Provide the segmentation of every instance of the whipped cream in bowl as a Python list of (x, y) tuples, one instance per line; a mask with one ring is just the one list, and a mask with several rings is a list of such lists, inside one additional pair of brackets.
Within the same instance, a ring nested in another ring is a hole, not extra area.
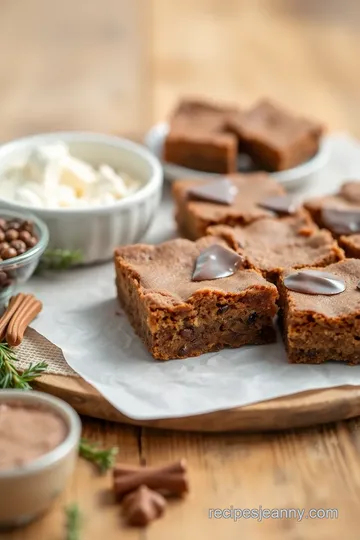
[(141, 182), (128, 174), (117, 170), (105, 163), (95, 166), (70, 154), (69, 148), (62, 140), (33, 147), (25, 158), (23, 164), (10, 167), (2, 172), (0, 178), (0, 198), (31, 207), (46, 208), (82, 208), (105, 205), (109, 205), (130, 195), (141, 188)]
[(163, 177), (161, 164), (146, 148), (131, 141), (114, 136), (82, 132), (59, 132), (32, 136), (10, 142), (0, 146), (0, 206), (21, 212), (27, 210), (44, 221), (50, 230), (49, 248), (80, 252), (83, 264), (110, 260), (116, 246), (139, 242), (154, 218), (161, 198)]

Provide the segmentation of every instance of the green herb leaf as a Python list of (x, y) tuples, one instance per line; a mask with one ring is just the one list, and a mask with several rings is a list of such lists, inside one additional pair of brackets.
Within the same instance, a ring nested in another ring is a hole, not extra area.
[(39, 262), (38, 266), (35, 272), (37, 275), (49, 270), (57, 271), (66, 270), (77, 264), (82, 263), (82, 255), (80, 251), (74, 251), (59, 249), (50, 249), (45, 251)]
[(26, 390), (31, 390), (30, 382), (31, 382), (42, 374), (48, 366), (46, 362), (40, 362), (36, 364), (32, 364), (22, 373), (19, 372), (16, 367), (17, 358), (15, 353), (6, 342), (0, 342), (0, 389), (11, 388)]
[(79, 451), (80, 456), (93, 463), (99, 468), (102, 473), (110, 469), (114, 466), (115, 461), (118, 450), (115, 446), (109, 449), (100, 449), (94, 444), (83, 438), (80, 440)]
[(66, 518), (66, 540), (80, 540), (80, 533), (82, 522), (82, 518), (81, 513), (77, 504), (74, 503), (65, 508)]

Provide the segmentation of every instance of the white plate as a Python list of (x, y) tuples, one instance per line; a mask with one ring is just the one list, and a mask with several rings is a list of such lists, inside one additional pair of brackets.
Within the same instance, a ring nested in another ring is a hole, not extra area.
[[(169, 130), (168, 123), (158, 123), (149, 130), (144, 140), (145, 145), (161, 160), (163, 165), (165, 177), (171, 182), (180, 178), (195, 177), (213, 179), (224, 175), (199, 171), (162, 161), (163, 147), (164, 140)], [(294, 168), (269, 174), (286, 188), (291, 189), (298, 187), (303, 183), (309, 180), (327, 164), (330, 154), (330, 146), (327, 138), (324, 138), (321, 143), (319, 151), (313, 158), (302, 164)], [(240, 170), (244, 171), (246, 156), (239, 155), (239, 162)]]

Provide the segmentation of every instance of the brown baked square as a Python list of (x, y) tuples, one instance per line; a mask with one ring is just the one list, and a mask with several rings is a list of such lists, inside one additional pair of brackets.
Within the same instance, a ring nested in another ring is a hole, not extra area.
[(183, 236), (193, 240), (204, 236), (209, 226), (223, 224), (233, 226), (246, 224), (261, 218), (273, 216), (272, 212), (263, 208), (258, 204), (269, 197), (286, 195), (284, 189), (265, 173), (252, 173), (250, 174), (234, 174), (227, 177), (237, 189), (237, 194), (232, 204), (227, 205), (214, 202), (195, 199), (189, 196), (189, 190), (194, 187), (202, 185), (209, 184), (209, 180), (179, 180), (173, 183), (172, 192), (176, 208), (176, 220), (180, 231)]
[(119, 301), (125, 310), (136, 332), (154, 357), (163, 360), (175, 358), (184, 358), (222, 349), (226, 347), (239, 347), (243, 345), (268, 343), (276, 339), (272, 321), (276, 311), (277, 289), (254, 270), (237, 269), (234, 274), (223, 278), (204, 281), (193, 281), (192, 277), (197, 258), (203, 250), (214, 244), (230, 249), (224, 240), (208, 236), (196, 242), (180, 239), (169, 241), (159, 245), (135, 245), (118, 248), (115, 253), (116, 281)]
[(222, 106), (210, 102), (188, 99), (180, 102), (171, 116), (169, 123), (169, 132), (164, 142), (163, 157), (165, 161), (196, 170), (223, 174), (236, 172), (237, 166), (238, 143), (235, 134), (225, 133), (229, 117), (237, 113), (238, 108)]
[(237, 168), (237, 140), (235, 135), (228, 133), (206, 132), (198, 131), (189, 129), (189, 131), (181, 131), (175, 130), (170, 132), (165, 139), (163, 155), (165, 161), (172, 163), (191, 169), (206, 172), (225, 174), (236, 172)]
[(269, 171), (279, 171), (292, 168), (308, 160), (317, 153), (324, 127), (317, 123), (302, 117), (296, 116), (274, 103), (267, 100), (263, 100), (247, 111), (242, 111), (229, 119), (228, 128), (237, 135), (241, 151), (247, 153), (259, 168)]
[(278, 219), (272, 218), (264, 218), (244, 226), (232, 228), (225, 226), (215, 226), (208, 229), (208, 234), (224, 238), (233, 248), (244, 256), (250, 268), (258, 270), (269, 280), (276, 283), (280, 273), (286, 269), (308, 267), (306, 266), (322, 267), (343, 259), (345, 255), (329, 232), (318, 228), (307, 213), (303, 213)]
[(346, 288), (344, 292), (331, 296), (327, 296), (319, 294), (305, 294), (287, 289), (284, 284), (284, 279), (291, 271), (286, 271), (279, 280), (279, 287), (281, 311), (281, 317), (284, 339), (288, 354), (289, 362), (294, 363), (313, 363), (317, 364), (329, 361), (341, 361), (356, 364), (360, 363), (360, 291), (357, 287), (360, 279), (360, 259), (346, 259), (321, 269), (316, 269), (316, 272), (327, 272), (345, 281)]

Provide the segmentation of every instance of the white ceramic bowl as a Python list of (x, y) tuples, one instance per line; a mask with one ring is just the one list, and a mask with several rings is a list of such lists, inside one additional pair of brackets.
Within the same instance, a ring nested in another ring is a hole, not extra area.
[(68, 428), (68, 433), (64, 441), (53, 450), (20, 468), (5, 470), (0, 470), (0, 528), (5, 528), (24, 525), (31, 521), (44, 512), (57, 496), (61, 493), (73, 471), (78, 452), (79, 443), (81, 432), (81, 422), (76, 412), (66, 403), (59, 399), (40, 392), (15, 390), (1, 390), (0, 395), (0, 403), (10, 404), (15, 402), (25, 406), (41, 406), (52, 410), (64, 420)]
[[(319, 152), (312, 158), (306, 162), (294, 168), (269, 174), (288, 190), (300, 187), (303, 183), (312, 180), (315, 174), (323, 168), (329, 160), (330, 152), (330, 146), (328, 140), (324, 138), (320, 146)], [(187, 178), (204, 178), (215, 179), (223, 175), (212, 173), (198, 171), (167, 162), (163, 162), (164, 171), (166, 179), (170, 181)], [(160, 123), (153, 126), (146, 135), (144, 142), (147, 147), (158, 159), (162, 160), (164, 140), (169, 131), (169, 127), (167, 123)]]
[(114, 248), (119, 245), (135, 243), (144, 235), (154, 217), (161, 198), (163, 173), (160, 162), (145, 147), (125, 139), (101, 134), (78, 132), (58, 132), (27, 137), (7, 143), (0, 147), (0, 176), (8, 168), (22, 163), (32, 147), (62, 140), (68, 145), (71, 153), (93, 165), (107, 164), (140, 180), (143, 185), (137, 192), (111, 205), (77, 209), (47, 209), (32, 207), (0, 199), (0, 204), (21, 211), (27, 210), (41, 218), (48, 226), (50, 234), (49, 248), (67, 249), (81, 252), (83, 263), (89, 263), (107, 260), (112, 257)]

